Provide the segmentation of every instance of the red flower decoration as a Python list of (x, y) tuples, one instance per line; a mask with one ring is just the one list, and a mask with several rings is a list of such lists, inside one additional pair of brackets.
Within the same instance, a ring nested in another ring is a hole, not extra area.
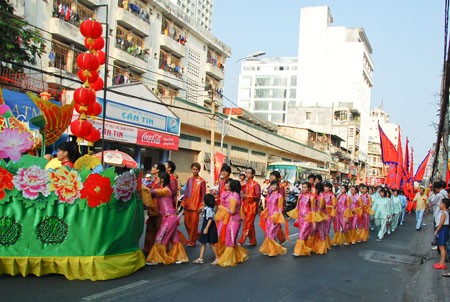
[(5, 189), (10, 190), (14, 189), (14, 185), (12, 181), (13, 180), (13, 176), (9, 171), (5, 169), (0, 167), (0, 200), (4, 199), (6, 195)]
[(81, 193), (81, 198), (86, 198), (88, 202), (88, 207), (94, 208), (100, 205), (100, 204), (109, 202), (113, 193), (113, 189), (111, 185), (110, 179), (102, 176), (98, 174), (90, 174), (85, 181), (84, 186), (80, 193)]

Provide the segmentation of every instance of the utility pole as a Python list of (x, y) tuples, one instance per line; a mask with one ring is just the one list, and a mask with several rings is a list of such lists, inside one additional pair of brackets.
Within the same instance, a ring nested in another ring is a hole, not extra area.
[(210, 150), (211, 154), (210, 159), (210, 187), (211, 189), (214, 185), (214, 179), (215, 159), (215, 110), (214, 89), (210, 88), (211, 98), (211, 110), (212, 114), (211, 123), (211, 139), (210, 137), (211, 143)]

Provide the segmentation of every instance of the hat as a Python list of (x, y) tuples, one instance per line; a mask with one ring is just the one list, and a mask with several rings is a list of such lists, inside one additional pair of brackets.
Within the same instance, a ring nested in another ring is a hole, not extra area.
[(145, 176), (146, 178), (150, 178), (151, 176), (151, 174), (146, 174)]

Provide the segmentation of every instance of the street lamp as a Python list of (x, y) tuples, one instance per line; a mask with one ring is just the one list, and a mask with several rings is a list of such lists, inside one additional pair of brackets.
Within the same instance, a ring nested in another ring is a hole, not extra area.
[[(233, 72), (233, 85), (232, 96), (231, 101), (237, 104), (235, 100), (236, 80), (236, 72), (237, 66), (240, 61), (245, 60), (256, 58), (264, 55), (267, 53), (264, 51), (256, 51), (256, 52), (247, 56), (241, 58), (235, 61)], [(225, 123), (229, 124), (231, 119), (232, 110), (232, 106), (229, 111), (228, 119), (227, 120), (223, 120), (221, 137), (221, 141), (220, 146), (222, 154), (223, 152), (223, 141), (226, 134), (226, 128)]]

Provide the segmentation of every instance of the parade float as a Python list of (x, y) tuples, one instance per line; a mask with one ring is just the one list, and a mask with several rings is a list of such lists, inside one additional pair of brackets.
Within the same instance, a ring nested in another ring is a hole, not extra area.
[[(99, 66), (104, 63), (102, 28), (98, 21), (88, 20), (81, 23), (80, 30), (85, 37), (86, 52), (79, 55), (76, 63), (80, 69), (78, 75), (84, 84), (74, 92), (73, 102), (60, 106), (49, 101), (45, 94), (39, 97), (29, 93), (30, 98), (40, 111), (40, 115), (29, 121), (41, 129), (38, 137), (15, 117), (0, 95), (0, 274), (19, 275), (25, 276), (30, 275), (62, 274), (68, 279), (80, 279), (101, 280), (117, 278), (131, 274), (145, 265), (145, 258), (139, 247), (139, 239), (142, 233), (144, 221), (142, 203), (138, 197), (139, 169), (131, 169), (118, 175), (113, 167), (104, 169), (103, 156), (97, 157), (88, 153), (75, 162), (74, 168), (49, 166), (48, 160), (43, 157), (46, 146), (55, 143), (68, 128), (77, 138), (77, 143), (91, 146), (100, 139), (100, 131), (92, 126), (91, 120), (102, 112), (102, 107), (96, 100), (95, 91), (103, 88), (103, 81), (98, 75)], [(73, 110), (78, 111), (79, 117), (72, 121)]]

